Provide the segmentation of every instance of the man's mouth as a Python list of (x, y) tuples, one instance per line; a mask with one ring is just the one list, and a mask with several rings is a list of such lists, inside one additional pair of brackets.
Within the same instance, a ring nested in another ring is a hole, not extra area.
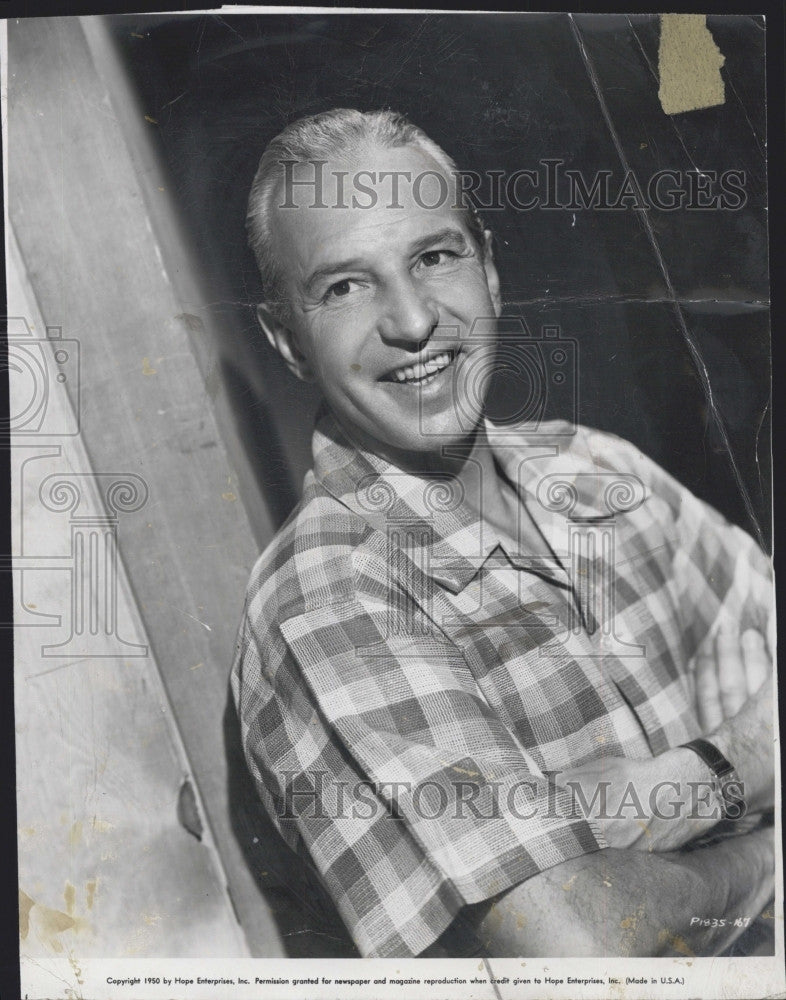
[(423, 387), (436, 380), (439, 375), (450, 366), (458, 352), (454, 350), (448, 350), (432, 356), (425, 360), (412, 365), (402, 366), (385, 375), (384, 380), (402, 384), (416, 385)]

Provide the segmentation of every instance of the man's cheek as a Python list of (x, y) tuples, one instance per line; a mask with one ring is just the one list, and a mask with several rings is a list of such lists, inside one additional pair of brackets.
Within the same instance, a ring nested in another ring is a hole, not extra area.
[(479, 265), (465, 271), (451, 282), (452, 297), (454, 301), (460, 301), (469, 307), (480, 308), (485, 312), (490, 308), (489, 315), (493, 315), (493, 305), (486, 275), (482, 267)]
[(355, 373), (350, 367), (352, 359), (336, 352), (328, 352), (324, 350), (317, 353), (316, 361), (319, 380), (325, 391), (333, 387), (337, 389), (346, 383), (351, 382)]

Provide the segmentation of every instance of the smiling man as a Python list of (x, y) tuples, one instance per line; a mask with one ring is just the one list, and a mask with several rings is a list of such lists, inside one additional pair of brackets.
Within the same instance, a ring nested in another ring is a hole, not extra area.
[[(491, 371), (496, 345), (493, 336), (468, 342), (469, 333), (479, 318), (496, 317), (500, 311), (499, 282), (492, 258), (490, 239), (473, 213), (454, 207), (458, 198), (449, 160), (432, 144), (389, 146), (351, 133), (345, 148), (326, 163), (316, 158), (300, 163), (300, 178), (291, 168), (277, 189), (281, 207), (262, 220), (252, 212), (250, 227), (257, 251), (266, 261), (269, 245), (279, 267), (286, 261), (285, 275), (274, 280), (274, 296), (258, 308), (259, 320), (267, 335), (297, 377), (317, 382), (336, 421), (359, 449), (383, 458), (398, 468), (431, 474), (443, 469), (460, 476), (471, 464), (450, 459), (450, 445), (473, 450), (473, 457), (489, 474), (483, 478), (490, 491), (483, 504), (487, 515), (503, 507), (481, 416), (482, 391), (470, 394), (462, 383), (475, 370)], [(372, 198), (344, 195), (345, 177), (358, 173), (360, 162), (367, 178), (379, 179)], [(272, 193), (265, 162), (258, 174), (251, 202), (263, 206)], [(289, 163), (284, 152), (272, 145), (264, 157)], [(456, 391), (467, 405), (456, 407)], [(381, 117), (380, 124), (390, 127), (392, 119)], [(398, 176), (396, 189), (386, 180)], [(475, 400), (475, 413), (466, 415)]]
[[(399, 114), (339, 109), (292, 123), (263, 153), (249, 201), (249, 233), (267, 292), (257, 314), (266, 335), (297, 378), (316, 382), (324, 396), (301, 502), (256, 565), (249, 586), (232, 679), (248, 766), (275, 825), (334, 901), (363, 955), (474, 954), (509, 955), (670, 954), (676, 942), (698, 954), (719, 954), (730, 947), (773, 896), (773, 831), (758, 818), (773, 805), (772, 588), (768, 561), (747, 534), (728, 524), (628, 443), (559, 421), (498, 427), (483, 416), (502, 305), (489, 232), (464, 197), (453, 161)], [(614, 513), (615, 546), (575, 548)], [(588, 580), (597, 580), (605, 598), (599, 601)]]

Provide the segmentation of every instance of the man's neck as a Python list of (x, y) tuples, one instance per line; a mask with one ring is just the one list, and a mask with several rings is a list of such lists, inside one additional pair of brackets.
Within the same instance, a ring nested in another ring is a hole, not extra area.
[(465, 503), (481, 520), (486, 522), (498, 533), (512, 540), (519, 554), (525, 554), (552, 559), (555, 554), (519, 492), (518, 483), (510, 479), (495, 453), (488, 438), (485, 424), (480, 424), (473, 439), (462, 446), (443, 449), (442, 460), (445, 464), (441, 471), (450, 472), (461, 485)]
[(355, 447), (362, 451), (370, 452), (404, 472), (423, 478), (450, 478), (459, 489), (466, 508), (500, 534), (509, 538), (514, 542), (519, 552), (547, 558), (553, 557), (553, 552), (542, 532), (519, 495), (517, 483), (509, 481), (497, 459), (488, 436), (485, 421), (480, 421), (471, 434), (463, 440), (430, 452), (402, 452), (364, 443), (357, 434), (344, 427), (344, 432)]
[(464, 501), (471, 510), (502, 533), (513, 535), (517, 522), (519, 499), (515, 486), (508, 483), (498, 463), (488, 438), (485, 424), (480, 424), (470, 444), (442, 449), (444, 461), (463, 489)]
[(514, 535), (517, 523), (519, 499), (515, 487), (510, 485), (500, 471), (487, 432), (485, 423), (481, 421), (465, 439), (429, 452), (407, 452), (370, 446), (359, 440), (357, 433), (343, 429), (359, 450), (371, 450), (381, 458), (402, 471), (424, 478), (438, 477), (442, 479), (449, 477), (460, 489), (464, 504), (481, 519), (487, 521), (498, 531), (508, 535)]

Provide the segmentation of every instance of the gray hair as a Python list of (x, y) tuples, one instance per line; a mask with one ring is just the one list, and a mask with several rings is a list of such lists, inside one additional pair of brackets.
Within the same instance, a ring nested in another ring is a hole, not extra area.
[[(336, 108), (325, 112), (296, 120), (270, 141), (262, 155), (250, 192), (246, 220), (249, 244), (255, 256), (262, 279), (268, 306), (281, 315), (285, 313), (288, 305), (283, 289), (283, 279), (272, 243), (270, 221), (270, 199), (282, 177), (282, 161), (305, 162), (328, 159), (336, 154), (356, 151), (364, 142), (373, 142), (385, 148), (416, 146), (430, 154), (449, 174), (457, 174), (456, 164), (436, 143), (402, 114), (389, 110), (366, 112), (344, 108)], [(462, 189), (461, 194), (468, 227), (482, 254), (485, 246), (483, 238), (484, 225), (475, 207)]]

